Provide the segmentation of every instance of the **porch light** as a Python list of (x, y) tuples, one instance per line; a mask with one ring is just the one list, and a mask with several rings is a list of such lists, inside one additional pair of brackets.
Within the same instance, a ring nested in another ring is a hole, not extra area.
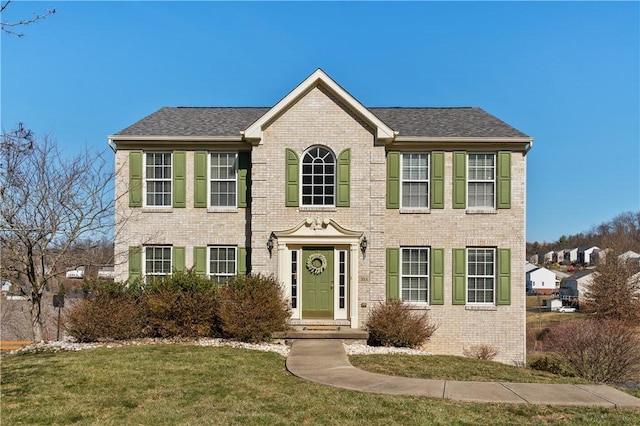
[(272, 251), (274, 247), (274, 240), (273, 235), (270, 235), (268, 240), (267, 243), (267, 249), (268, 249), (270, 256), (272, 253)]
[(366, 236), (363, 236), (363, 237), (360, 242), (360, 248), (363, 253), (365, 253), (368, 246), (368, 241)]

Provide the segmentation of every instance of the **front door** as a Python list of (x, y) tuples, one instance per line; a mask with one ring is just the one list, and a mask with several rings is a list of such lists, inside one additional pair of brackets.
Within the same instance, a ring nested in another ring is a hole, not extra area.
[(303, 247), (302, 252), (302, 317), (306, 319), (313, 318), (322, 318), (333, 319), (333, 308), (334, 304), (333, 297), (334, 292), (333, 288), (334, 272), (334, 253), (333, 248), (319, 247)]

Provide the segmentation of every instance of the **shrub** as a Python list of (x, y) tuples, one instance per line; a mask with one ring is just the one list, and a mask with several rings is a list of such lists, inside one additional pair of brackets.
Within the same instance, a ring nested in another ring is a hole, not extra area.
[(143, 297), (148, 318), (145, 334), (150, 337), (173, 337), (194, 338), (211, 336), (215, 334), (214, 329), (216, 304), (215, 300), (216, 284), (209, 279), (189, 271), (185, 273), (176, 273), (169, 277), (151, 281), (146, 285)]
[(471, 346), (469, 349), (463, 349), (463, 353), (466, 357), (483, 360), (492, 360), (496, 357), (500, 350), (492, 346), (484, 344)]
[(573, 374), (594, 382), (614, 383), (619, 382), (640, 372), (640, 339), (635, 330), (624, 323), (616, 320), (584, 320), (557, 324), (549, 328), (549, 332), (545, 337), (545, 347), (562, 361)]
[(142, 336), (145, 319), (144, 311), (141, 306), (137, 297), (130, 292), (123, 284), (94, 280), (85, 283), (86, 297), (75, 304), (66, 315), (65, 322), (65, 328), (68, 334), (81, 342), (87, 342), (103, 340), (119, 340), (135, 338)]
[(233, 277), (218, 290), (217, 297), (218, 308), (217, 313), (218, 322), (224, 337), (249, 342), (256, 342), (268, 340), (274, 331), (284, 331), (286, 327), (286, 322), (290, 315), (290, 310), (279, 283), (272, 277), (265, 277), (261, 275), (251, 275)]
[(430, 338), (437, 328), (437, 326), (429, 321), (426, 312), (420, 314), (412, 310), (409, 305), (399, 300), (395, 300), (387, 303), (381, 303), (374, 307), (369, 314), (365, 327), (369, 334), (368, 344), (374, 346), (387, 346), (416, 348), (422, 345)]
[(528, 362), (529, 368), (541, 371), (549, 372), (555, 374), (570, 377), (574, 376), (569, 365), (559, 357), (552, 354), (539, 354), (532, 357)]

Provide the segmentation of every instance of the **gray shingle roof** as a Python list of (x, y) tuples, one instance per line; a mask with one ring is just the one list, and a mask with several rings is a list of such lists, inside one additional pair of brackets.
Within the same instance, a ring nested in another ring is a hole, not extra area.
[[(528, 136), (481, 109), (474, 107), (444, 108), (386, 108), (377, 107), (368, 109), (401, 136), (432, 137), (488, 137), (503, 138)], [(117, 136), (206, 136), (210, 137), (221, 136), (236, 137), (271, 108), (264, 107), (164, 107), (159, 110), (115, 134)]]

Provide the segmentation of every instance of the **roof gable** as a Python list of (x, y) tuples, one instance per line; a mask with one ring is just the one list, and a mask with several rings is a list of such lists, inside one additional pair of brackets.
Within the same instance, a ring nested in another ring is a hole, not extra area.
[(266, 126), (280, 114), (305, 95), (308, 91), (317, 86), (321, 85), (328, 90), (341, 101), (344, 105), (370, 125), (375, 129), (376, 139), (384, 141), (392, 140), (394, 137), (394, 132), (391, 128), (365, 107), (320, 69), (318, 69), (308, 77), (293, 90), (282, 99), (272, 108), (252, 124), (243, 132), (245, 139), (250, 140), (259, 141), (262, 137), (262, 132)]

